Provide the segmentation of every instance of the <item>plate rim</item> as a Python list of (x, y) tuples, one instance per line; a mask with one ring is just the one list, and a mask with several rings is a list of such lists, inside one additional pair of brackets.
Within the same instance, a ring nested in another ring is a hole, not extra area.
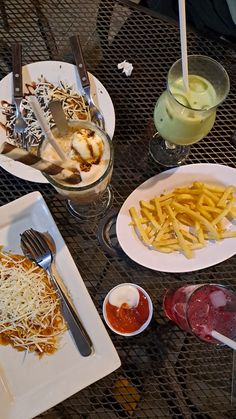
[[(153, 264), (149, 264), (142, 260), (141, 262), (139, 256), (135, 257), (133, 253), (131, 257), (129, 250), (124, 243), (123, 233), (121, 232), (123, 223), (122, 218), (128, 216), (126, 209), (130, 200), (139, 192), (141, 188), (150, 183), (156, 179), (160, 180), (164, 180), (168, 174), (173, 174), (177, 171), (184, 171), (201, 167), (210, 168), (214, 167), (215, 169), (220, 168), (229, 172), (232, 171), (236, 177), (236, 168), (222, 164), (214, 163), (193, 163), (195, 164), (190, 164), (176, 167), (165, 170), (151, 177), (143, 182), (134, 189), (126, 199), (122, 205), (117, 216), (116, 229), (117, 238), (120, 245), (125, 254), (132, 260), (141, 266), (153, 270), (157, 272), (174, 273), (183, 273), (199, 271), (210, 267), (215, 266), (224, 261), (228, 259), (236, 254), (236, 247), (234, 251), (232, 245), (232, 252), (229, 256), (225, 257), (218, 258), (217, 262), (208, 264), (200, 267), (199, 266), (182, 268), (182, 269), (175, 268), (175, 265), (171, 266), (171, 261), (170, 263), (171, 269), (167, 269), (159, 266), (153, 266)], [(143, 249), (147, 248), (141, 241), (139, 238), (137, 243), (141, 244)], [(175, 188), (166, 186), (167, 190)], [(228, 239), (228, 243), (231, 240), (236, 240), (235, 238)], [(225, 180), (222, 180), (223, 185)], [(164, 254), (159, 253), (160, 256)], [(129, 223), (130, 221), (130, 215), (129, 217)], [(183, 182), (183, 184), (187, 182)], [(190, 259), (190, 261), (194, 259)], [(150, 250), (147, 251), (151, 252)]]

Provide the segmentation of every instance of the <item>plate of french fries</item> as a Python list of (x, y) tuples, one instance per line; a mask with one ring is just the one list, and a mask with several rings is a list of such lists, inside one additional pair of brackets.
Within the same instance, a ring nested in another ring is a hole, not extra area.
[(131, 193), (122, 206), (117, 218), (116, 228), (118, 240), (125, 253), (133, 260), (141, 265), (158, 271), (169, 272), (186, 272), (198, 270), (215, 265), (233, 256), (236, 252), (236, 169), (227, 166), (215, 164), (194, 164), (171, 169), (161, 173), (147, 180)]

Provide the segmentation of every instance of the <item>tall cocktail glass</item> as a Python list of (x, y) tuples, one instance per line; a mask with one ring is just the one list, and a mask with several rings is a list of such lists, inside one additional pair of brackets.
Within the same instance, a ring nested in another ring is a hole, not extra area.
[(228, 94), (230, 85), (228, 76), (226, 71), (221, 64), (209, 57), (200, 55), (190, 55), (188, 58), (189, 80), (189, 89), (187, 92), (184, 88), (182, 76), (182, 64), (181, 60), (176, 61), (170, 69), (167, 78), (167, 89), (160, 97), (157, 102), (154, 111), (154, 121), (157, 132), (150, 141), (150, 152), (155, 161), (165, 166), (170, 167), (178, 165), (185, 161), (188, 156), (190, 150), (189, 145), (199, 141), (205, 137), (210, 131), (214, 124), (216, 116), (216, 109), (224, 100)]
[(220, 343), (212, 337), (211, 332), (214, 330), (231, 339), (235, 338), (236, 334), (236, 293), (230, 289), (222, 285), (214, 284), (202, 284), (200, 285), (187, 285), (177, 288), (168, 289), (164, 297), (163, 305), (166, 316), (173, 321), (183, 330), (192, 333), (202, 340), (211, 343)]

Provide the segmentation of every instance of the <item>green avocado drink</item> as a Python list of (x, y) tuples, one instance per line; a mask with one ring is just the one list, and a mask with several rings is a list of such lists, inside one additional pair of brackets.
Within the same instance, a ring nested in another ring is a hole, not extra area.
[(166, 140), (175, 144), (188, 145), (198, 141), (207, 135), (214, 123), (216, 115), (216, 110), (214, 106), (217, 100), (216, 92), (211, 83), (201, 76), (193, 75), (189, 75), (189, 90), (185, 91), (182, 78), (177, 79), (170, 88), (172, 98), (167, 90), (162, 94), (157, 103), (154, 112), (154, 122), (159, 134)]
[(229, 91), (229, 78), (227, 73), (223, 66), (212, 58), (202, 55), (190, 55), (186, 57), (187, 61), (187, 73), (183, 71), (182, 60), (180, 59), (175, 62), (170, 69), (167, 76), (167, 88), (158, 99), (154, 109), (154, 123), (157, 131), (153, 136), (149, 144), (149, 150), (151, 155), (156, 162), (164, 166), (169, 167), (180, 165), (187, 159), (190, 149), (189, 145), (193, 144), (205, 138), (212, 128), (215, 121), (217, 108), (225, 99)]

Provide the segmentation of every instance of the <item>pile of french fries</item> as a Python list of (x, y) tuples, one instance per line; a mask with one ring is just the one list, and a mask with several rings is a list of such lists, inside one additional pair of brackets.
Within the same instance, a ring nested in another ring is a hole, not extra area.
[(231, 237), (236, 237), (236, 230), (233, 232), (225, 226), (236, 219), (236, 209), (235, 186), (223, 186), (203, 183), (195, 181), (191, 186), (177, 188), (171, 192), (163, 194), (148, 201), (141, 200), (139, 210), (133, 207), (129, 209), (132, 220), (130, 224), (134, 227), (139, 238), (150, 248), (166, 253), (170, 253), (174, 251), (180, 251), (188, 258), (194, 257), (194, 250), (203, 248), (208, 240), (219, 240)]

